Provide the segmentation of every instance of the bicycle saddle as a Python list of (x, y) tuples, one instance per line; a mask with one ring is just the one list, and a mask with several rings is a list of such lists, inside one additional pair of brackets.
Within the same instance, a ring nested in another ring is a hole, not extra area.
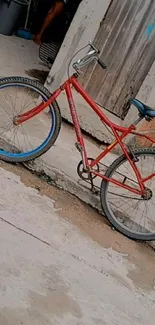
[(130, 103), (137, 107), (138, 110), (143, 117), (146, 117), (155, 118), (155, 110), (141, 102), (141, 101), (138, 100), (133, 98), (132, 100), (132, 98), (128, 101), (130, 101)]

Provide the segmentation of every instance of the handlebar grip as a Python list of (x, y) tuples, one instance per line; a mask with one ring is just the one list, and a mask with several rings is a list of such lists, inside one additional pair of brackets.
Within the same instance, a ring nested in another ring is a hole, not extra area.
[(106, 69), (106, 66), (102, 60), (98, 58), (98, 60), (97, 60), (99, 65), (100, 65), (102, 69)]

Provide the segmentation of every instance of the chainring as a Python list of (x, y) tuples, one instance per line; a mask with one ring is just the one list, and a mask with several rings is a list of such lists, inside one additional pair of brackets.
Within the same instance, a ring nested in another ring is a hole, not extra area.
[[(91, 175), (93, 174), (88, 170), (88, 171), (85, 170), (83, 165), (83, 161), (81, 160), (78, 165), (77, 167), (77, 171), (78, 175), (81, 179), (85, 181), (89, 181), (94, 179), (98, 176), (95, 175)], [(93, 168), (93, 169), (95, 172), (99, 172), (99, 166), (97, 163)], [(91, 162), (95, 160), (92, 158), (88, 158), (88, 162)]]

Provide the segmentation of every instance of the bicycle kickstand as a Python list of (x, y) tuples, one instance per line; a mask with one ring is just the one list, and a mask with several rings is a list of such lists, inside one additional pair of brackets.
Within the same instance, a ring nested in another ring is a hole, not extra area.
[(91, 189), (90, 189), (93, 194), (98, 195), (99, 192), (98, 189), (95, 188), (93, 181), (92, 175), (90, 173), (89, 177), (90, 179)]

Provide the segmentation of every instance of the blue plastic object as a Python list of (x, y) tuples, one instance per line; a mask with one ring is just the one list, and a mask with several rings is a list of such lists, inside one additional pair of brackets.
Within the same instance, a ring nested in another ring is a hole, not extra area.
[(22, 38), (29, 40), (32, 40), (33, 35), (32, 34), (30, 31), (23, 28), (19, 28), (16, 33), (16, 36)]

